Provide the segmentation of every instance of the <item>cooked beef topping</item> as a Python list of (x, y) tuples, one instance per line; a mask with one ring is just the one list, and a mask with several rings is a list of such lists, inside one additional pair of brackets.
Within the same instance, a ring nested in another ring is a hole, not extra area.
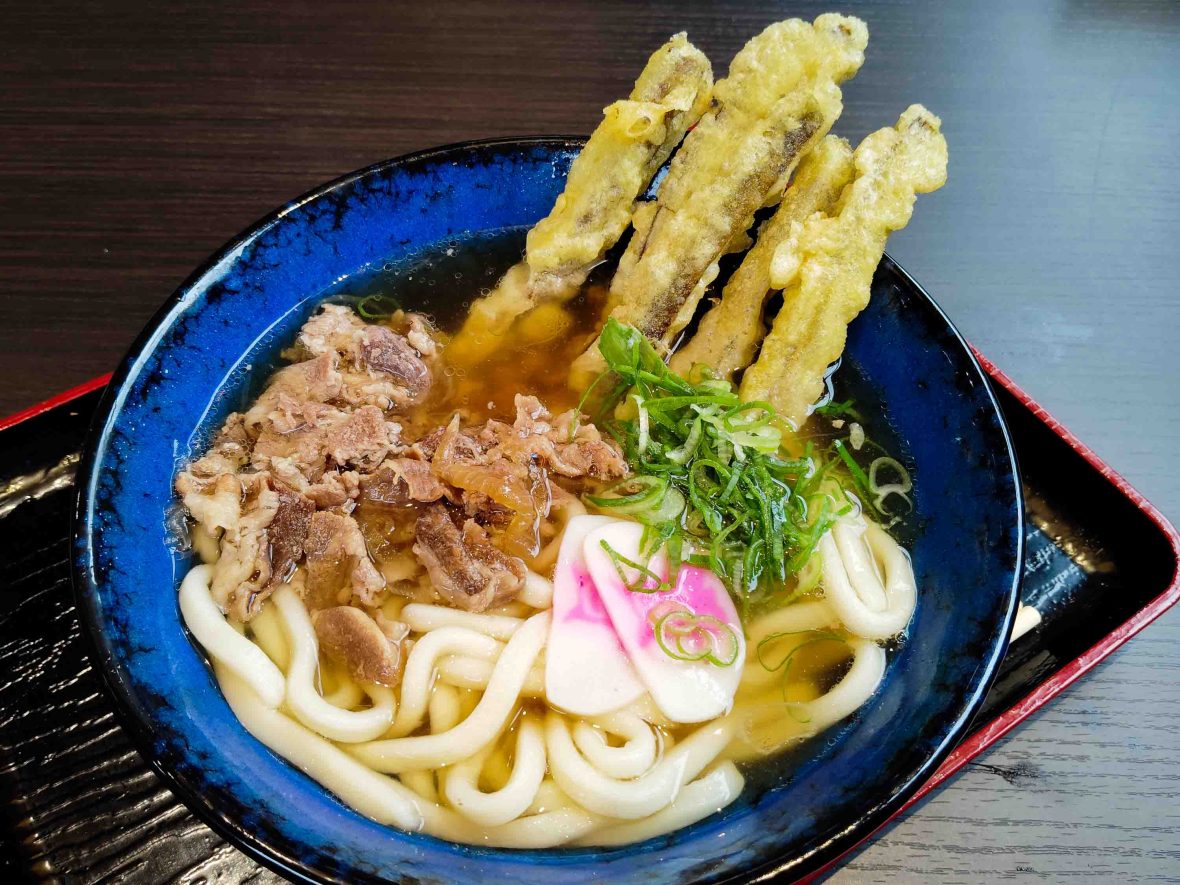
[(429, 462), (410, 458), (392, 458), (386, 460), (375, 472), (366, 476), (361, 482), (361, 494), (366, 500), (382, 504), (404, 507), (416, 502), (430, 503), (453, 495), (452, 490), (435, 475)]
[(400, 682), (406, 654), (405, 639), (409, 631), (406, 625), (385, 620), (381, 626), (363, 610), (350, 606), (337, 606), (313, 613), (313, 623), (320, 649), (332, 660), (344, 666), (355, 679), (362, 682), (371, 682), (392, 687)]
[(303, 326), (298, 341), (303, 352), (320, 358), (331, 357), (340, 361), (342, 376), (341, 399), (355, 405), (374, 405), (383, 409), (407, 407), (423, 400), (430, 389), (432, 375), (422, 356), (434, 357), (436, 348), (427, 325), (420, 317), (410, 317), (410, 333), (422, 349), (387, 327), (367, 324), (348, 308), (340, 305), (326, 305)]
[(303, 556), (305, 542), (316, 505), (309, 498), (280, 482), (273, 482), (277, 500), (275, 513), (267, 529), (270, 552), (271, 577), (268, 583), (287, 582)]
[(322, 429), (322, 442), (328, 458), (337, 465), (344, 467), (372, 468), (379, 464), (396, 444), (400, 429), (396, 423), (386, 421), (382, 412), (374, 406), (362, 406), (341, 422)]
[(237, 480), (241, 497), (240, 516), (234, 525), (226, 528), (221, 539), (221, 555), (214, 567), (211, 592), (219, 604), (241, 621), (247, 621), (256, 614), (271, 591), (272, 564), (268, 530), (279, 508), (279, 495), (272, 487), (269, 474), (245, 474)]
[[(329, 411), (314, 410), (315, 420), (303, 423), (300, 428), (290, 432), (280, 432), (270, 426), (260, 433), (254, 447), (251, 462), (256, 469), (282, 469), (293, 467), (301, 473), (309, 483), (319, 483), (332, 468), (365, 470), (375, 468), (398, 444), (400, 425), (385, 419), (384, 414), (374, 406), (364, 406), (350, 412), (333, 408)], [(287, 463), (278, 468), (275, 463), (281, 459)]]
[(534, 506), (531, 477), (526, 463), (528, 455), (523, 459), (512, 457), (512, 453), (496, 445), (495, 440), (487, 437), (486, 429), (475, 436), (460, 428), (459, 416), (455, 416), (443, 435), (432, 459), (433, 470), (439, 477), (459, 489), (481, 493), (500, 505), (517, 512), (531, 511)]
[(522, 448), (539, 459), (549, 470), (569, 478), (591, 477), (604, 480), (617, 479), (627, 475), (628, 466), (622, 453), (614, 442), (604, 439), (594, 425), (585, 422), (584, 416), (576, 411), (566, 412), (554, 420), (548, 411), (534, 396), (517, 395), (515, 399), (516, 417), (510, 433), (503, 430), (502, 424), (495, 431), (503, 444)]
[(517, 595), (523, 586), (526, 570), (520, 559), (506, 555), (490, 543), (486, 531), (471, 519), (467, 520), (459, 528), (444, 505), (432, 504), (418, 517), (413, 551), (427, 571), (436, 591), (451, 605), (471, 611), (482, 611), (509, 601)]
[(408, 393), (410, 402), (417, 402), (424, 398), (431, 385), (431, 373), (425, 362), (421, 359), (406, 339), (385, 327), (369, 326), (361, 334), (358, 347), (359, 362), (370, 370), (387, 374), (400, 383)]
[(328, 304), (322, 306), (318, 312), (309, 318), (299, 333), (298, 344), (314, 357), (325, 354), (350, 355), (354, 352), (357, 336), (367, 327), (356, 313), (342, 305)]
[[(343, 389), (343, 379), (336, 367), (335, 354), (324, 354), (319, 357), (289, 366), (276, 373), (267, 388), (245, 415), (245, 427), (255, 436), (263, 427), (273, 427), (280, 432), (288, 432), (300, 426), (305, 420), (306, 403), (323, 404), (339, 400)], [(298, 415), (291, 414), (292, 409), (298, 409)]]
[(385, 587), (384, 579), (371, 562), (359, 526), (351, 517), (325, 511), (318, 511), (312, 515), (304, 545), (307, 577), (305, 590), (308, 607), (314, 610), (345, 604), (353, 597), (365, 605), (375, 605), (380, 602), (379, 595)]
[(514, 515), (513, 511), (498, 504), (485, 494), (475, 491), (462, 491), (462, 503), (464, 512), (467, 517), (473, 518), (482, 525), (504, 527), (510, 523)]
[(407, 314), (408, 328), (406, 332), (406, 338), (409, 343), (423, 359), (429, 360), (434, 358), (438, 355), (439, 347), (430, 323), (421, 314)]
[(405, 449), (404, 454), (425, 461), (431, 461), (446, 431), (446, 427), (437, 427), (418, 440), (412, 443)]
[(535, 396), (516, 396), (514, 420), (465, 426), (458, 414), (441, 426), (426, 405), (401, 419), (420, 439), (404, 441), (397, 410), (426, 401), (439, 347), (425, 318), (403, 314), (394, 320), (397, 329), (365, 324), (346, 307), (329, 304), (308, 320), (288, 356), (299, 361), (278, 371), (248, 412), (231, 415), (205, 454), (178, 474), (175, 487), (192, 515), (221, 545), (212, 585), (214, 596), (231, 617), (244, 621), (256, 614), (275, 586), (289, 581), (315, 613), (346, 607), (362, 615), (336, 613), (324, 621), (339, 652), (358, 668), (360, 659), (343, 648), (367, 648), (363, 673), (391, 675), (401, 659), (379, 656), (372, 625), (382, 629), (378, 606), (390, 592), (418, 599), (439, 597), (460, 608), (479, 611), (513, 598), (523, 584), (526, 566), (520, 556), (534, 555), (556, 529), (547, 519), (552, 507), (594, 482), (625, 476), (626, 465), (618, 448), (575, 411), (554, 418)]

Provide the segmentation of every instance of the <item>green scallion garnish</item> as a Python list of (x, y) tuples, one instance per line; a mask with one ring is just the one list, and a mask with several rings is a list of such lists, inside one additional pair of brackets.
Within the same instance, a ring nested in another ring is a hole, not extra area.
[[(647, 525), (645, 555), (665, 546), (675, 571), (681, 559), (710, 569), (725, 582), (744, 614), (752, 605), (785, 599), (788, 581), (803, 567), (823, 535), (844, 510), (833, 507), (830, 495), (820, 489), (826, 468), (808, 448), (802, 458), (786, 458), (782, 449), (782, 424), (770, 403), (742, 401), (729, 383), (712, 377), (693, 383), (670, 370), (640, 331), (609, 319), (598, 345), (616, 382), (601, 404), (599, 423), (622, 447), (634, 475), (602, 494), (586, 497), (589, 503), (605, 511), (629, 515)], [(651, 591), (643, 567), (607, 550), (627, 587)]]

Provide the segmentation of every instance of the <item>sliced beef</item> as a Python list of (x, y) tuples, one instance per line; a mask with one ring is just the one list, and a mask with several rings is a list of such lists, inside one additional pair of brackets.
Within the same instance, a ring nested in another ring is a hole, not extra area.
[(241, 486), (237, 474), (232, 472), (219, 472), (205, 473), (209, 466), (201, 463), (205, 458), (190, 465), (176, 477), (175, 488), (194, 520), (199, 523), (211, 534), (215, 536), (224, 530), (236, 528), (241, 516)]
[(354, 596), (365, 605), (379, 604), (381, 591), (385, 589), (385, 581), (370, 560), (359, 526), (351, 517), (324, 511), (317, 511), (311, 518), (304, 546), (306, 557), (306, 600), (309, 608), (316, 610), (347, 603)]
[(268, 474), (249, 474), (239, 477), (242, 496), (240, 517), (232, 528), (227, 528), (222, 537), (220, 556), (215, 565), (211, 587), (212, 596), (224, 610), (240, 621), (246, 621), (255, 615), (270, 592), (272, 573), (270, 545), (267, 530), (276, 515), (279, 505), (279, 494), (274, 490)]
[(364, 406), (346, 417), (342, 422), (322, 428), (320, 432), (324, 450), (330, 460), (341, 467), (373, 468), (381, 462), (396, 444), (400, 429), (396, 423), (386, 421), (381, 410), (373, 406)]
[(489, 449), (487, 441), (480, 437), (474, 437), (460, 429), (459, 419), (456, 415), (442, 437), (432, 459), (432, 466), (436, 475), (456, 488), (485, 495), (497, 504), (517, 512), (531, 512), (534, 508), (533, 481), (527, 464), (512, 458), (512, 453), (496, 446)]
[(290, 579), (303, 555), (303, 546), (314, 508), (310, 500), (266, 473), (253, 473), (235, 477), (241, 497), (240, 515), (233, 525), (225, 530), (220, 540), (220, 555), (215, 565), (211, 592), (221, 607), (240, 621), (247, 621), (256, 614), (275, 586)]
[(536, 397), (517, 395), (515, 399), (516, 417), (513, 426), (514, 445), (520, 446), (541, 460), (547, 468), (560, 475), (570, 478), (589, 477), (602, 480), (617, 479), (628, 474), (628, 466), (622, 452), (613, 441), (605, 439), (594, 425), (586, 422), (579, 412), (572, 410), (554, 419)]
[(452, 495), (451, 489), (435, 475), (429, 462), (405, 457), (387, 459), (375, 472), (364, 477), (361, 483), (361, 494), (366, 500), (382, 504), (403, 507), (415, 502), (430, 503)]
[(513, 511), (498, 504), (482, 492), (463, 491), (461, 497), (464, 514), (468, 517), (474, 519), (482, 525), (502, 527), (507, 526), (511, 521), (514, 515)]
[(339, 508), (350, 509), (358, 497), (361, 480), (361, 474), (354, 470), (326, 470), (316, 482), (309, 482), (294, 460), (289, 458), (273, 457), (269, 459), (269, 469), (275, 477), (298, 491), (312, 501), (316, 507), (322, 509)]
[[(339, 305), (326, 305), (303, 326), (298, 339), (299, 352), (339, 361), (341, 383), (337, 398), (351, 405), (372, 405), (384, 410), (407, 407), (423, 400), (431, 386), (431, 372), (419, 353), (405, 337), (384, 326), (366, 324), (349, 308)], [(423, 322), (411, 320), (411, 331), (417, 341), (434, 353), (434, 342)]]
[(389, 375), (405, 388), (407, 395), (406, 403), (419, 403), (429, 391), (432, 379), (429, 368), (405, 338), (383, 326), (367, 326), (360, 336), (358, 346), (359, 363), (369, 370)]
[(432, 460), (437, 449), (446, 431), (447, 427), (438, 427), (433, 430), (411, 444), (407, 449), (405, 453), (410, 456), (421, 460), (428, 461)]
[[(299, 429), (285, 433), (269, 427), (261, 431), (254, 448), (251, 463), (258, 469), (286, 470), (292, 465), (311, 483), (319, 483), (329, 470), (370, 470), (380, 463), (398, 444), (400, 428), (396, 423), (385, 420), (383, 412), (374, 406), (365, 406), (351, 412), (334, 409), (329, 413), (316, 410), (316, 423), (306, 423)], [(280, 458), (284, 463), (280, 469), (275, 466)]]
[(406, 638), (410, 630), (406, 625), (386, 620), (380, 625), (362, 610), (351, 606), (337, 606), (313, 613), (312, 619), (320, 649), (332, 660), (344, 666), (356, 680), (394, 687), (400, 682), (406, 655)]
[(328, 354), (351, 355), (354, 350), (357, 338), (366, 326), (362, 319), (352, 310), (342, 305), (328, 304), (323, 306), (302, 327), (297, 340), (300, 347), (313, 356)]
[(195, 520), (214, 535), (223, 530), (235, 528), (241, 514), (241, 485), (237, 474), (248, 461), (250, 452), (250, 440), (241, 414), (233, 413), (228, 418), (206, 454), (190, 464), (176, 477), (175, 488)]
[(407, 315), (408, 328), (405, 335), (409, 343), (423, 359), (429, 360), (438, 356), (439, 348), (438, 340), (434, 337), (434, 331), (428, 320), (423, 315), (411, 313)]
[(525, 576), (525, 565), (520, 559), (506, 555), (490, 543), (486, 531), (472, 520), (466, 520), (460, 529), (444, 505), (435, 504), (430, 506), (418, 517), (413, 551), (427, 571), (435, 589), (450, 605), (470, 611), (481, 611), (514, 599), (522, 587)]
[(341, 396), (343, 388), (343, 378), (336, 365), (337, 359), (335, 353), (325, 353), (315, 358), (286, 367), (277, 372), (267, 388), (245, 415), (245, 426), (254, 436), (264, 427), (273, 425), (276, 420), (285, 432), (299, 425), (299, 419), (284, 414), (293, 406), (311, 402), (321, 404), (334, 402)]
[(282, 482), (272, 482), (277, 500), (275, 513), (267, 529), (271, 575), (268, 584), (287, 581), (304, 555), (304, 545), (315, 508), (313, 501)]

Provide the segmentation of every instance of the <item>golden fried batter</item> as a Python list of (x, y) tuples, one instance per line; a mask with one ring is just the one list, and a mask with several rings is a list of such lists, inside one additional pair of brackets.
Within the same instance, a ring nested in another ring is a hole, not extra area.
[(852, 150), (846, 140), (829, 134), (802, 161), (775, 214), (761, 226), (756, 243), (725, 285), (721, 300), (706, 313), (692, 339), (673, 356), (670, 367), (686, 377), (694, 365), (701, 364), (727, 379), (750, 363), (765, 332), (762, 316), (767, 298), (773, 288), (770, 279), (770, 264), (776, 248), (787, 238), (794, 223), (804, 221), (816, 212), (826, 213), (835, 205), (843, 189), (853, 178)]
[[(686, 326), (707, 286), (717, 273), (717, 261), (730, 245), (741, 245), (756, 210), (777, 199), (797, 160), (825, 135), (842, 109), (839, 84), (853, 75), (862, 64), (868, 37), (864, 23), (854, 18), (826, 13), (812, 24), (796, 19), (775, 23), (751, 40), (733, 59), (728, 77), (715, 85), (713, 106), (686, 139), (659, 190), (655, 204), (635, 214), (635, 232), (611, 284), (610, 316), (635, 326), (653, 340), (667, 344)], [(579, 387), (602, 369), (596, 343), (576, 362), (570, 382)]]
[(617, 242), (630, 223), (635, 202), (660, 167), (708, 107), (712, 92), (712, 71), (708, 59), (679, 32), (653, 54), (637, 80), (629, 99), (613, 103), (604, 110), (604, 118), (571, 166), (563, 193), (558, 197), (549, 216), (539, 222), (528, 234), (525, 261), (511, 269), (493, 292), (473, 305), (466, 323), (448, 349), (451, 361), (472, 364), (486, 357), (516, 318), (544, 300), (573, 296), (608, 249)]
[(869, 302), (872, 277), (882, 256), (888, 234), (907, 225), (917, 194), (939, 189), (946, 181), (947, 144), (940, 132), (940, 120), (919, 104), (905, 110), (895, 127), (882, 129), (868, 136), (854, 152), (856, 179), (847, 187), (830, 217), (816, 215), (802, 223), (796, 222), (770, 262), (771, 284), (784, 290), (784, 302), (754, 364), (745, 372), (740, 390), (743, 400), (769, 400), (781, 415), (799, 427), (822, 391), (824, 372), (843, 352), (848, 324)]

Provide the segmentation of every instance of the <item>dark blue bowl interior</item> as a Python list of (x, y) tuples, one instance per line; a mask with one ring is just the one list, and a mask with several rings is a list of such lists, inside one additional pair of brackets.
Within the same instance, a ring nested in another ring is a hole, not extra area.
[[(547, 212), (580, 145), (570, 139), (462, 145), (381, 164), (294, 202), (235, 241), (179, 290), (148, 327), (108, 389), (80, 481), (75, 564), (80, 607), (101, 667), (144, 753), (202, 817), (248, 852), (292, 876), (355, 881), (370, 878), (446, 882), (586, 881), (721, 881), (775, 868), (803, 874), (850, 847), (894, 811), (952, 748), (980, 703), (1002, 654), (1013, 611), (1022, 533), (1019, 490), (1007, 434), (983, 375), (952, 326), (916, 284), (887, 258), (878, 270), (871, 306), (852, 325), (843, 377), (875, 401), (894, 438), (917, 466), (912, 551), (922, 596), (908, 638), (892, 656), (883, 689), (856, 717), (795, 752), (780, 776), (760, 783), (732, 807), (686, 830), (626, 848), (522, 852), (473, 848), (392, 830), (361, 817), (245, 733), (223, 700), (206, 663), (181, 627), (175, 591), (189, 561), (173, 547), (167, 526), (174, 470), (255, 388), (323, 293), (362, 285), (375, 274), (396, 275), (445, 248), (489, 257), (484, 272), (494, 277), (504, 253), (498, 232), (526, 227)], [(455, 300), (420, 288), (409, 307), (432, 312)]]

